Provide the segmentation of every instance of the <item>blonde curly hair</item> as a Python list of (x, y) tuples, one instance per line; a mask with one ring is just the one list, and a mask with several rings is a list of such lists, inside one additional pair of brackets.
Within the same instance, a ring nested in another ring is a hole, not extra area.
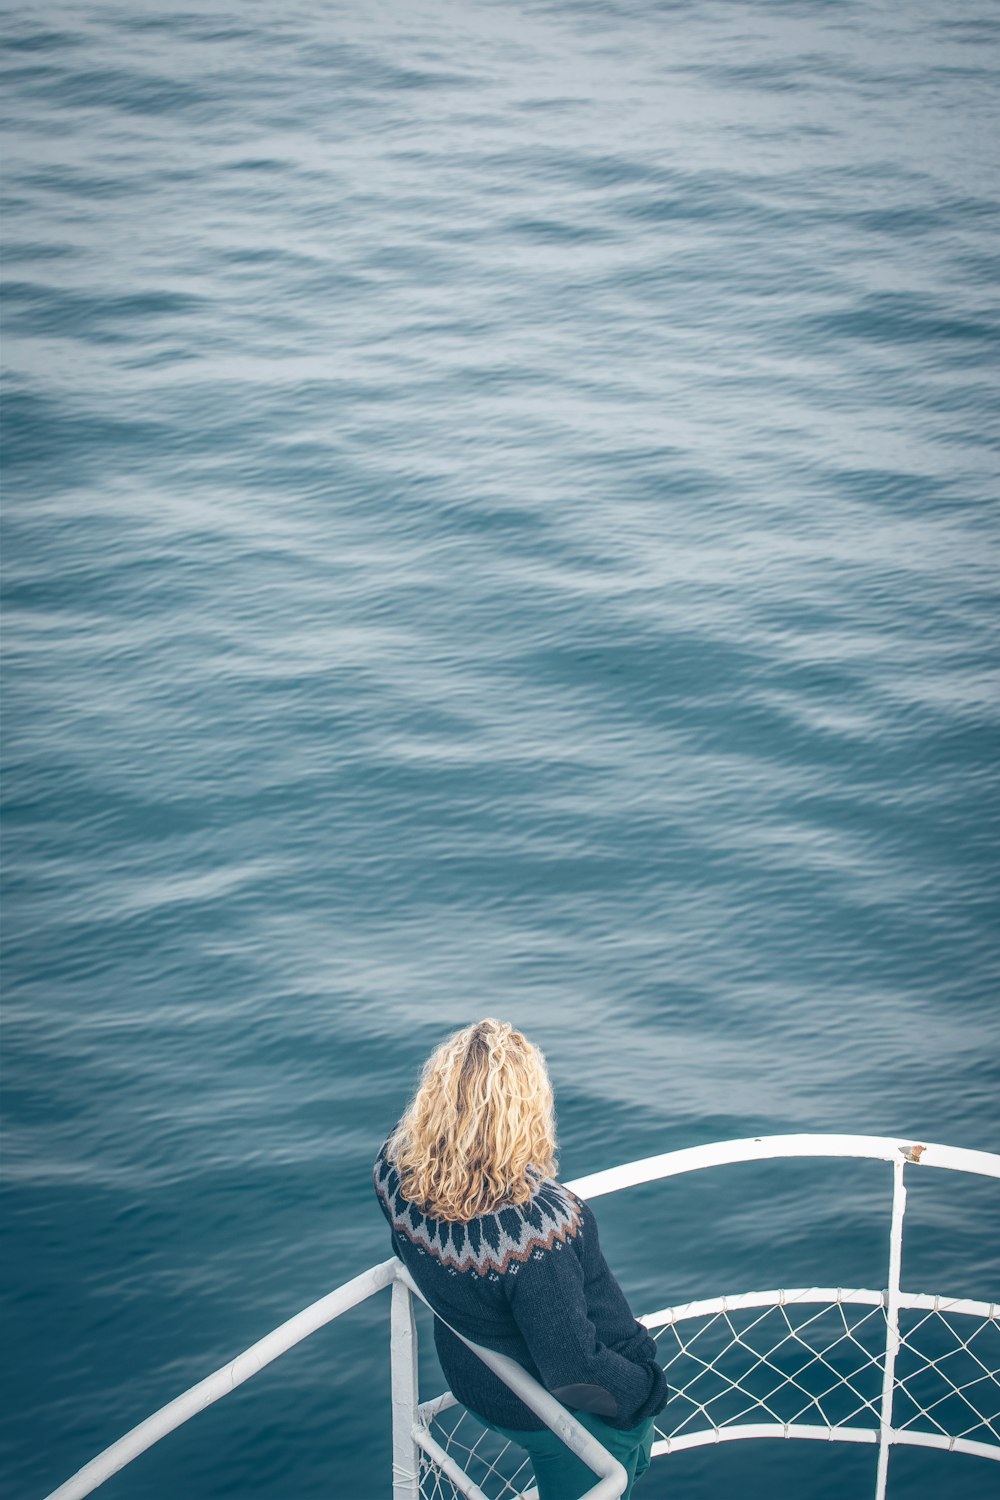
[(403, 1196), (432, 1216), (450, 1222), (465, 1222), (509, 1204), (527, 1203), (542, 1178), (554, 1176), (557, 1167), (553, 1095), (543, 1054), (510, 1024), (489, 1017), (452, 1035), (435, 1050), (425, 1065), (418, 1090), (388, 1142), (387, 1153), (399, 1172)]

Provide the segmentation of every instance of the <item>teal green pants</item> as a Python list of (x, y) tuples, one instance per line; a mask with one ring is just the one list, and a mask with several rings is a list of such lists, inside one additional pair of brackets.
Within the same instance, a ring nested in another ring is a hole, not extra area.
[[(540, 1500), (577, 1500), (598, 1482), (598, 1476), (550, 1430), (510, 1430), (496, 1427), (476, 1418), (529, 1453)], [(631, 1495), (633, 1484), (649, 1466), (654, 1427), (651, 1417), (633, 1429), (622, 1431), (611, 1427), (594, 1415), (577, 1411), (573, 1414), (622, 1465), (628, 1473), (628, 1484), (623, 1494), (623, 1500)]]

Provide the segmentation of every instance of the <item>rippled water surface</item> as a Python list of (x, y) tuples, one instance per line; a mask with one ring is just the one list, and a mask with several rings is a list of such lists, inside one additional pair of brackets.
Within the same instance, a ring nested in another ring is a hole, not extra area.
[[(702, 1140), (808, 1129), (881, 1132), (997, 1149), (996, 666), (997, 11), (985, 3), (501, 0), (163, 6), (78, 3), (6, 8), (4, 331), (4, 1054), (8, 1389), (1, 1405), (6, 1493), (38, 1497), (148, 1411), (388, 1249), (367, 1173), (425, 1054), (449, 1029), (486, 1013), (509, 1016), (547, 1049), (557, 1090), (565, 1176)], [(605, 1247), (637, 1308), (761, 1285), (884, 1285), (886, 1171), (871, 1167), (729, 1168), (717, 1186), (634, 1191), (599, 1206)], [(373, 1303), (322, 1334), (113, 1480), (109, 1497), (244, 1496), (379, 1500), (389, 1492), (385, 1306)], [(732, 1445), (660, 1461), (641, 1493), (844, 1500), (870, 1493), (871, 1452), (806, 1444)], [(919, 1185), (905, 1279), (915, 1289), (1000, 1298), (991, 1195), (959, 1179)], [(896, 1497), (983, 1496), (986, 1464), (963, 1456), (895, 1454)]]

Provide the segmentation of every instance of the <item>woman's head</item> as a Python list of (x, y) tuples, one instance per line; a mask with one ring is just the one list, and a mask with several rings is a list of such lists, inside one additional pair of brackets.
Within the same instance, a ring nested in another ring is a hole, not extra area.
[(452, 1035), (434, 1051), (424, 1068), (419, 1089), (389, 1142), (388, 1151), (399, 1172), (403, 1195), (437, 1218), (461, 1222), (495, 1211), (502, 1203), (526, 1203), (540, 1178), (555, 1173), (555, 1134), (552, 1091), (542, 1053), (509, 1024), (489, 1018)]

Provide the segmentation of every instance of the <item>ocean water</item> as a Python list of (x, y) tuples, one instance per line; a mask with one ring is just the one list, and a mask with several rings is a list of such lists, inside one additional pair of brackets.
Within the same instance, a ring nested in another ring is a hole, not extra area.
[[(703, 1141), (806, 1129), (886, 1133), (998, 1150), (997, 745), (997, 9), (983, 1), (411, 0), (385, 4), (47, 3), (5, 8), (3, 539), (5, 1392), (0, 1407), (4, 1494), (39, 1498), (123, 1430), (303, 1306), (388, 1253), (369, 1166), (432, 1045), (484, 1013), (511, 1018), (546, 1049), (557, 1093), (564, 1176)], [(761, 1285), (885, 1285), (888, 1167), (728, 1167), (711, 1181), (645, 1187), (598, 1203), (604, 1248), (638, 1310)], [(389, 1487), (385, 1300), (344, 1318), (167, 1440), (106, 1486), (109, 1497), (382, 1498)], [(871, 1493), (872, 1453), (849, 1445), (755, 1443), (687, 1453), (655, 1464), (643, 1496), (847, 1499)], [(914, 1183), (904, 1285), (1000, 1301), (997, 1197), (980, 1181), (931, 1172)], [(891, 1464), (893, 1500), (985, 1497), (995, 1476), (981, 1459), (898, 1451)]]

